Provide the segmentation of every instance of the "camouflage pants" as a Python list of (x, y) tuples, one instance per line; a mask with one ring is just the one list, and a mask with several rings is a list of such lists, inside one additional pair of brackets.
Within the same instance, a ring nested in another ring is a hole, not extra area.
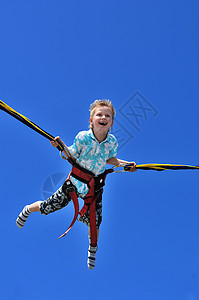
[[(65, 183), (51, 196), (46, 200), (40, 203), (40, 210), (42, 214), (47, 215), (50, 213), (54, 212), (63, 208), (68, 205), (68, 204), (71, 200), (69, 193), (72, 191), (76, 191), (77, 195), (78, 196), (79, 196), (76, 190), (76, 187), (70, 181), (65, 181)], [(103, 189), (99, 190), (97, 196), (98, 198), (96, 202), (96, 223), (98, 230), (102, 220), (102, 197)], [(78, 220), (84, 223), (88, 226), (90, 226), (90, 223), (89, 208), (84, 215), (84, 216), (79, 218)]]

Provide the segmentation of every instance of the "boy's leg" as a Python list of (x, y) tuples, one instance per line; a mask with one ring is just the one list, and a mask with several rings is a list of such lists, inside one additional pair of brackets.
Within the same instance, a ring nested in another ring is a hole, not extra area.
[(22, 228), (24, 225), (29, 215), (33, 212), (40, 211), (40, 205), (41, 201), (38, 201), (30, 205), (26, 205), (23, 209), (22, 211), (17, 218), (16, 223), (19, 228)]
[[(101, 190), (98, 194), (98, 199), (96, 203), (96, 216), (97, 234), (97, 240), (98, 242), (99, 234), (99, 228), (102, 221), (102, 197), (103, 189), (101, 189)], [(95, 266), (95, 258), (98, 247), (92, 247), (91, 244), (91, 236), (90, 225), (89, 227), (89, 241), (88, 258), (87, 263), (88, 267), (90, 270), (94, 268)]]
[(36, 202), (32, 203), (34, 204), (29, 205), (29, 208), (30, 212), (40, 212), (40, 205), (42, 201), (38, 201)]
[[(91, 242), (91, 230), (89, 226), (89, 245)], [(99, 234), (99, 229), (97, 229), (97, 240), (98, 242)]]
[(63, 184), (63, 186), (58, 189), (53, 195), (46, 200), (44, 201), (38, 201), (33, 203), (33, 204), (25, 206), (21, 213), (19, 215), (16, 221), (17, 226), (21, 228), (23, 227), (29, 215), (33, 212), (40, 212), (45, 215), (46, 215), (53, 212), (58, 210), (64, 207), (69, 203), (71, 199), (69, 195), (71, 191), (71, 189), (75, 190), (75, 188), (72, 184), (71, 182), (67, 181)]
[[(88, 258), (87, 263), (89, 271), (90, 270), (94, 268), (95, 266), (95, 258), (98, 247), (92, 247), (91, 244), (91, 239), (90, 226), (89, 229), (89, 243), (88, 254)], [(97, 229), (97, 239), (98, 241), (99, 233), (99, 229)]]

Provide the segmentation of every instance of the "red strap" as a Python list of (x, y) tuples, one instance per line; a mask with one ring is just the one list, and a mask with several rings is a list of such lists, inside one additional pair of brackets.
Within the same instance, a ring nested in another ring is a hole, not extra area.
[(70, 196), (72, 200), (74, 205), (75, 211), (74, 217), (69, 227), (66, 232), (62, 234), (59, 238), (63, 237), (67, 234), (74, 224), (76, 220), (79, 213), (79, 204), (77, 196), (75, 191), (73, 191), (69, 193), (69, 197)]
[(80, 212), (80, 216), (83, 217), (83, 216), (89, 208), (90, 222), (91, 240), (91, 246), (96, 247), (97, 245), (97, 235), (96, 218), (96, 206), (97, 196), (92, 196), (94, 197), (90, 197), (90, 204), (85, 203)]
[(85, 214), (89, 207), (89, 204), (86, 204), (86, 202), (82, 208), (79, 213), (82, 218), (84, 214)]
[[(88, 193), (86, 198), (84, 199), (85, 203), (82, 209), (81, 210), (80, 215), (83, 216), (88, 209), (89, 208), (90, 216), (90, 220), (91, 240), (91, 246), (96, 247), (97, 245), (97, 236), (96, 217), (96, 204), (97, 196), (94, 196), (94, 178), (92, 178), (92, 179), (89, 184), (90, 184), (90, 188), (91, 187)], [(75, 212), (74, 217), (69, 227), (66, 232), (62, 234), (59, 238), (63, 237), (67, 234), (74, 224), (76, 220), (79, 213), (79, 204), (76, 192), (74, 191), (70, 193), (69, 194), (73, 202), (75, 208)]]
[(97, 197), (94, 197), (92, 203), (90, 205), (90, 225), (91, 241), (91, 245), (92, 247), (96, 247), (97, 245), (97, 235), (96, 218), (96, 203)]
[[(68, 194), (71, 198), (73, 202), (75, 208), (75, 212), (73, 220), (70, 225), (66, 232), (59, 237), (60, 238), (66, 235), (70, 229), (71, 229), (75, 222), (79, 213), (81, 214), (79, 215), (83, 216), (89, 208), (90, 216), (90, 222), (91, 242), (91, 246), (96, 248), (97, 244), (97, 236), (96, 215), (96, 207), (97, 195), (95, 195), (94, 187), (95, 185), (95, 180), (93, 176), (89, 174), (86, 174), (77, 168), (73, 166), (72, 171), (69, 175), (68, 179), (69, 179), (71, 175), (76, 174), (74, 175), (78, 176), (84, 180), (88, 181), (90, 189), (89, 190), (85, 199), (84, 200), (84, 205), (81, 210), (80, 213), (79, 210), (79, 205), (77, 195), (75, 191), (74, 191)], [(104, 181), (107, 174), (112, 172), (114, 170), (108, 171), (110, 170), (107, 170), (104, 175), (105, 175), (103, 179)]]
[(96, 217), (96, 206), (97, 196), (94, 195), (94, 187), (95, 181), (93, 177), (92, 179), (89, 183), (90, 187), (89, 191), (87, 194), (86, 198), (84, 199), (85, 203), (83, 207), (80, 212), (81, 216), (83, 216), (89, 207), (90, 221), (91, 242), (91, 246), (94, 247), (98, 246), (97, 245), (97, 236)]
[(84, 183), (84, 181), (86, 182), (90, 182), (91, 179), (92, 181), (93, 175), (89, 173), (82, 172), (82, 170), (81, 170), (75, 166), (73, 166), (71, 171), (71, 175), (76, 178), (77, 176), (77, 178), (79, 177), (80, 182), (82, 179)]

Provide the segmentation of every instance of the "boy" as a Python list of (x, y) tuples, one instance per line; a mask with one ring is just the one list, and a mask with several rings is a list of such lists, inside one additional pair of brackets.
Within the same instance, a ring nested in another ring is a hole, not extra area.
[[(136, 164), (133, 162), (129, 162), (116, 158), (118, 144), (116, 139), (113, 135), (108, 133), (113, 124), (115, 113), (112, 103), (108, 100), (96, 100), (90, 107), (90, 130), (79, 132), (74, 141), (73, 145), (67, 148), (67, 147), (59, 137), (55, 137), (55, 141), (51, 141), (53, 148), (58, 146), (58, 141), (62, 143), (65, 148), (64, 153), (68, 158), (68, 151), (73, 159), (82, 167), (92, 172), (96, 176), (102, 174), (105, 170), (107, 164), (115, 165), (131, 163), (134, 165), (130, 170), (132, 172), (136, 171)], [(17, 218), (16, 223), (19, 228), (23, 227), (30, 213), (35, 212), (40, 212), (45, 215), (65, 207), (71, 199), (69, 195), (66, 185), (62, 185), (51, 197), (44, 201), (38, 201), (24, 207), (24, 208)], [(95, 258), (97, 247), (91, 246), (90, 217), (87, 209), (86, 213), (78, 219), (89, 226), (89, 239), (88, 260), (87, 262), (89, 270), (95, 268)], [(69, 177), (70, 181), (78, 197), (84, 199), (89, 191), (87, 184), (80, 181), (72, 176)], [(99, 233), (99, 229), (102, 219), (102, 197), (103, 189), (101, 188), (97, 191), (96, 212), (96, 216), (97, 238), (98, 240)]]

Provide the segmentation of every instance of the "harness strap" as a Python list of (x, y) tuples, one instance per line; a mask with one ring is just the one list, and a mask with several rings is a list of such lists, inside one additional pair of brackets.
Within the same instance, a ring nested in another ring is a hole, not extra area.
[(65, 232), (58, 238), (64, 237), (70, 230), (74, 224), (78, 216), (79, 212), (79, 205), (78, 198), (76, 192), (72, 186), (71, 190), (72, 191), (70, 191), (69, 186), (72, 185), (71, 180), (70, 182), (70, 177), (71, 171), (70, 173), (64, 184), (65, 185), (66, 183), (67, 187), (67, 191), (68, 189), (70, 192), (69, 191), (69, 196), (72, 200), (74, 205), (75, 211), (73, 219), (70, 225), (66, 231), (67, 232)]
[(95, 181), (94, 176), (89, 183), (90, 187), (90, 188), (87, 195), (84, 200), (84, 204), (85, 203), (80, 212), (80, 215), (83, 216), (89, 208), (90, 221), (91, 245), (92, 247), (96, 247), (97, 245), (97, 235), (96, 216), (96, 207), (97, 195), (95, 195)]
[(69, 195), (72, 200), (74, 205), (75, 211), (74, 217), (69, 227), (59, 238), (64, 237), (70, 230), (74, 224), (77, 219), (79, 212), (79, 204), (77, 196), (75, 191), (71, 192), (70, 191)]
[(96, 247), (97, 245), (97, 234), (96, 217), (96, 203), (97, 197), (94, 197), (93, 200), (90, 205), (90, 227), (91, 241), (91, 245), (92, 247)]
[(91, 245), (91, 246), (96, 248), (97, 244), (97, 235), (96, 216), (96, 202), (98, 198), (96, 190), (100, 187), (104, 186), (107, 174), (111, 173), (114, 171), (112, 169), (108, 169), (103, 173), (98, 176), (92, 178), (90, 182), (89, 181), (90, 188), (86, 197), (84, 200), (84, 205), (81, 210), (80, 212), (80, 216), (83, 216), (89, 208), (90, 222)]
[(81, 217), (86, 213), (86, 212), (89, 208), (90, 221), (91, 243), (92, 248), (97, 246), (97, 237), (96, 214), (96, 202), (98, 198), (98, 190), (102, 187), (104, 186), (105, 182), (106, 175), (113, 172), (113, 170), (111, 169), (107, 170), (103, 173), (98, 176), (96, 176), (91, 172), (83, 168), (77, 164), (74, 160), (70, 159), (69, 160), (69, 161), (73, 166), (71, 171), (65, 183), (70, 182), (70, 176), (72, 176), (77, 179), (84, 183), (86, 183), (89, 189), (89, 190), (86, 196), (83, 200), (84, 200), (84, 204), (80, 212), (79, 211), (79, 205), (78, 198), (76, 192), (74, 190), (69, 193), (69, 195), (72, 200), (74, 205), (75, 211), (74, 217), (69, 227), (66, 232), (62, 234), (59, 238), (63, 237), (67, 234), (74, 224), (78, 216), (79, 213)]

